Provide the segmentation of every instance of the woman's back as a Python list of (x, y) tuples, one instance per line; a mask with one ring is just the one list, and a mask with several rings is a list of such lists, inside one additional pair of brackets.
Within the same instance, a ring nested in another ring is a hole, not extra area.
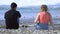
[(38, 18), (40, 23), (48, 23), (49, 22), (51, 17), (49, 13), (50, 12), (40, 12), (39, 18)]

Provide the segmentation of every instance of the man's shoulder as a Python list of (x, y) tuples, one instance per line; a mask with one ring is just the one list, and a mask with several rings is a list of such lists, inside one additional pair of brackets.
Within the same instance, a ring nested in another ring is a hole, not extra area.
[(9, 12), (9, 11), (10, 10), (6, 11), (6, 13), (5, 14)]
[(8, 14), (12, 11), (10, 10), (8, 10), (4, 13), (7, 14)]
[(19, 11), (15, 11), (18, 13), (19, 13)]
[(16, 12), (20, 12), (18, 11), (16, 10)]

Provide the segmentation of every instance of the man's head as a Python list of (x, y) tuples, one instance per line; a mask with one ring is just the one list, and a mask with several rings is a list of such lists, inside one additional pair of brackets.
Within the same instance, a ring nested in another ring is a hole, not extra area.
[(17, 6), (17, 4), (13, 2), (12, 4), (11, 2), (11, 8), (15, 10), (16, 10)]

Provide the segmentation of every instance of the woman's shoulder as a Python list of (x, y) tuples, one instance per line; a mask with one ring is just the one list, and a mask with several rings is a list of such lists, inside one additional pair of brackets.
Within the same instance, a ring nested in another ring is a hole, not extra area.
[(39, 15), (40, 15), (40, 13), (36, 14)]
[(48, 12), (46, 13), (50, 16), (52, 15)]
[(45, 12), (48, 13), (50, 16), (50, 13), (49, 12)]

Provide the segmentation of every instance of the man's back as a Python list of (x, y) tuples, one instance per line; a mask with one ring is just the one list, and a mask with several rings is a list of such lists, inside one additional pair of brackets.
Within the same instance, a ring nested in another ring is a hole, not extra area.
[(18, 29), (19, 25), (19, 20), (18, 22), (19, 18), (20, 17), (21, 17), (20, 13), (17, 11), (13, 10), (9, 10), (9, 11), (5, 13), (5, 14), (6, 26), (7, 29)]

